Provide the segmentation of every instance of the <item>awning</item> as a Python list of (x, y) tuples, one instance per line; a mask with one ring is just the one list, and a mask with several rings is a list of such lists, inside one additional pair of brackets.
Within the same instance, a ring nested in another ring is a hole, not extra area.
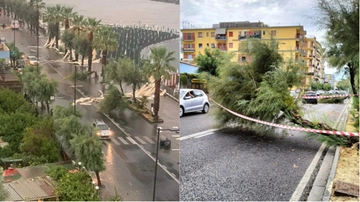
[(224, 28), (218, 28), (220, 29), (216, 29), (216, 34), (215, 32), (216, 36), (218, 34), (226, 34), (226, 29)]

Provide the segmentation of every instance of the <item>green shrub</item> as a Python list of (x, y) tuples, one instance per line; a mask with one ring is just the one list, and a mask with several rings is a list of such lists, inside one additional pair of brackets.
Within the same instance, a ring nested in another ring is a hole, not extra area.
[(50, 169), (46, 171), (46, 175), (47, 174), (53, 179), (57, 181), (63, 177), (68, 172), (66, 168), (62, 166), (54, 166), (50, 167)]
[(346, 98), (322, 98), (324, 99), (320, 99), (319, 98), (318, 103), (322, 103), (335, 104), (343, 104), (345, 99)]

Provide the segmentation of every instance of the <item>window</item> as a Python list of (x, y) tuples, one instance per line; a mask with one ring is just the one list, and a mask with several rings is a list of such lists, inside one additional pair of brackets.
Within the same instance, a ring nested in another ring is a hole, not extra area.
[(271, 30), (271, 36), (276, 36), (276, 30)]
[(233, 43), (229, 43), (229, 48), (233, 48)]
[(202, 32), (198, 32), (198, 37), (200, 38), (204, 37), (202, 35)]
[(210, 36), (209, 35), (208, 31), (207, 33), (206, 31), (206, 37)]
[(209, 47), (209, 43), (208, 42), (206, 46), (207, 46), (208, 49)]
[(202, 43), (199, 43), (199, 48), (202, 48)]
[(211, 48), (215, 48), (215, 44), (213, 42), (211, 45)]
[(194, 89), (193, 94), (195, 97), (202, 97), (203, 95), (201, 91), (195, 90)]
[(215, 32), (211, 32), (211, 37), (215, 37)]
[(263, 35), (265, 35), (265, 31), (263, 31)]
[(246, 62), (246, 57), (244, 56), (242, 56), (241, 59), (242, 62)]
[(233, 37), (233, 32), (229, 32), (229, 37)]

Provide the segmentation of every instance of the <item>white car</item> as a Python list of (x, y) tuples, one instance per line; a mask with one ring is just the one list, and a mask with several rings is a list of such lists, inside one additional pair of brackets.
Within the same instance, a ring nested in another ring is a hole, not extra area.
[(38, 59), (34, 56), (28, 56), (27, 59), (28, 57), (28, 61), (30, 65), (36, 65), (38, 63)]
[(96, 135), (101, 139), (110, 139), (110, 136), (112, 136), (112, 132), (108, 126), (107, 126), (105, 122), (101, 120), (102, 121), (98, 121), (98, 120), (93, 123), (93, 126), (97, 128), (98, 131), (97, 131)]
[(179, 114), (181, 118), (185, 113), (201, 111), (204, 113), (208, 112), (210, 107), (210, 103), (208, 97), (204, 92), (204, 91), (197, 89), (180, 89), (180, 94), (179, 98), (180, 102), (180, 109)]

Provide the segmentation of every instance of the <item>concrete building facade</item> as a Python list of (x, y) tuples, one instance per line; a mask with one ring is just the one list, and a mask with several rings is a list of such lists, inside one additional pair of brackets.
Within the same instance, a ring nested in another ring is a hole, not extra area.
[(303, 62), (303, 70), (306, 75), (306, 79), (302, 82), (305, 86), (309, 86), (312, 81), (324, 81), (324, 64), (322, 56), (322, 49), (321, 44), (317, 41), (315, 37), (307, 37), (304, 29), (302, 25), (290, 26), (268, 26), (261, 22), (255, 22), (243, 21), (241, 22), (221, 22), (208, 28), (198, 28), (195, 26), (187, 27), (181, 30), (182, 34), (181, 46), (182, 60), (188, 62), (193, 62), (194, 58), (201, 53), (203, 54), (206, 48), (217, 48), (225, 52), (234, 52), (235, 56), (231, 61), (240, 63), (245, 62), (251, 62), (251, 57), (240, 51), (239, 48), (243, 42), (249, 39), (269, 40), (273, 38), (279, 43), (279, 53), (286, 59), (291, 59)]

